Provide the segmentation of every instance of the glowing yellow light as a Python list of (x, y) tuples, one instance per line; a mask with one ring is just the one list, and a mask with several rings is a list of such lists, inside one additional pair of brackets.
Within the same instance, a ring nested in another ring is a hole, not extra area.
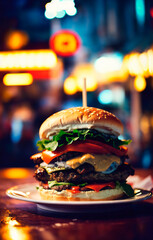
[[(89, 75), (86, 79), (86, 87), (87, 91), (95, 91), (97, 89), (98, 85), (98, 84), (95, 78), (91, 76), (90, 78)], [(77, 82), (79, 91), (82, 91), (83, 87), (83, 78), (78, 78)]]
[(148, 134), (149, 132), (150, 127), (149, 118), (147, 116), (143, 116), (141, 119), (140, 124), (140, 128), (143, 134)]
[(83, 85), (83, 79), (86, 78), (86, 83), (87, 91), (95, 91), (97, 88), (98, 87), (97, 76), (96, 72), (92, 64), (86, 63), (82, 63), (84, 64), (78, 64), (75, 68), (73, 72), (73, 73), (77, 80), (77, 86), (79, 91), (82, 91)]
[(150, 75), (153, 76), (153, 50), (151, 49), (149, 49), (147, 53), (148, 59), (148, 70)]
[(75, 51), (77, 46), (76, 43), (75, 37), (72, 35), (68, 35), (63, 33), (63, 34), (60, 35), (56, 37), (55, 48), (55, 49), (59, 49), (61, 46), (62, 44), (62, 51), (65, 52), (73, 52)]
[(6, 216), (4, 216), (4, 220), (3, 220), (5, 224), (4, 225), (1, 232), (2, 239), (14, 240), (18, 240), (22, 239), (23, 240), (27, 240), (31, 239), (30, 236), (29, 231), (29, 227), (25, 227), (21, 226), (21, 225), (14, 217), (10, 216), (9, 212), (7, 213), (6, 211)]
[(68, 77), (64, 82), (64, 92), (69, 95), (72, 95), (76, 93), (78, 89), (77, 90), (77, 85), (76, 78), (72, 76)]
[(135, 89), (139, 92), (143, 91), (146, 87), (146, 82), (145, 78), (141, 76), (137, 76), (134, 80), (134, 85)]
[(126, 68), (131, 76), (135, 76), (139, 75), (147, 77), (152, 76), (153, 76), (153, 63), (152, 65), (153, 59), (153, 50), (151, 49), (149, 49), (149, 50), (142, 53), (132, 53), (124, 57), (124, 64), (126, 67)]
[(18, 179), (23, 178), (24, 178), (28, 177), (30, 173), (29, 172), (29, 171), (23, 168), (7, 168), (9, 169), (2, 170), (2, 177), (4, 178), (13, 179), (20, 178)]
[(152, 129), (153, 127), (153, 115), (152, 115), (150, 120), (151, 124)]
[(19, 49), (26, 45), (28, 42), (29, 38), (27, 34), (25, 32), (21, 31), (12, 31), (8, 33), (6, 37), (6, 46), (10, 49), (14, 50)]
[(9, 225), (5, 227), (5, 233), (3, 235), (4, 238), (3, 239), (19, 240), (29, 240), (30, 238), (29, 229), (28, 227), (24, 227), (16, 226)]
[(16, 220), (11, 217), (5, 217), (5, 224), (8, 224), (10, 226), (16, 226), (21, 224)]
[(18, 86), (31, 85), (33, 82), (33, 78), (31, 74), (29, 73), (9, 73), (11, 74), (6, 74), (3, 79), (3, 81), (4, 85), (9, 86)]
[(148, 60), (147, 53), (145, 52), (141, 53), (139, 56), (139, 60), (141, 64), (141, 66), (143, 70), (144, 75), (147, 77), (148, 75)]
[(22, 239), (27, 240), (28, 239), (26, 235), (25, 234), (22, 229), (20, 229), (13, 227), (9, 227), (9, 236), (10, 236), (12, 240), (17, 240)]
[(0, 71), (20, 70), (48, 70), (55, 67), (57, 63), (57, 57), (55, 53), (51, 50), (30, 50), (26, 51), (22, 51), (4, 52), (0, 52)]
[(70, 56), (76, 53), (76, 52), (80, 46), (80, 39), (78, 35), (74, 32), (67, 30), (62, 30), (55, 33), (55, 34), (51, 36), (50, 41), (50, 46), (55, 52), (61, 56)]
[(128, 64), (127, 64), (129, 72), (131, 75), (131, 76), (142, 75), (143, 73), (143, 69), (139, 60), (139, 53), (133, 53), (131, 54), (130, 55), (128, 60)]

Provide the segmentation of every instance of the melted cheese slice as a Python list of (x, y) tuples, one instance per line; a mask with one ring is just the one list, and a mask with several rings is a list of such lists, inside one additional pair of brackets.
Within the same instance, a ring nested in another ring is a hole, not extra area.
[(81, 165), (85, 163), (87, 163), (91, 164), (94, 168), (96, 172), (104, 172), (110, 167), (112, 163), (116, 162), (118, 166), (119, 164), (120, 166), (121, 162), (120, 158), (114, 155), (105, 155), (107, 154), (99, 155), (89, 154), (85, 154), (80, 157), (79, 157), (66, 161), (67, 165), (68, 165), (72, 168), (75, 169)]

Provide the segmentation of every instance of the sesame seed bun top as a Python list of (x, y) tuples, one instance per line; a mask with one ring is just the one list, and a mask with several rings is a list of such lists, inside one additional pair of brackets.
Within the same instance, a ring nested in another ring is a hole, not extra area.
[(39, 133), (40, 139), (48, 139), (52, 136), (56, 134), (61, 130), (66, 131), (72, 131), (75, 129), (95, 129), (101, 132), (102, 132), (113, 135), (119, 136), (123, 131), (123, 125), (119, 119), (116, 116), (109, 112), (102, 109), (95, 108), (91, 107), (76, 107), (64, 110), (63, 110), (56, 113), (47, 118), (42, 124), (40, 128)]

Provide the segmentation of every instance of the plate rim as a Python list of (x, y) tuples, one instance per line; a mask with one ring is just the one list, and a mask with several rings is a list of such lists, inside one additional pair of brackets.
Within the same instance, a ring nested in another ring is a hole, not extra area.
[[(13, 190), (25, 187), (31, 186), (35, 187), (34, 190), (37, 191), (36, 188), (38, 185), (35, 183), (24, 183), (26, 184), (22, 184), (16, 185), (6, 190), (6, 194), (8, 197), (23, 201), (39, 204), (52, 205), (72, 205), (76, 206), (76, 205), (80, 206), (87, 205), (85, 206), (94, 205), (105, 205), (118, 204), (133, 203), (138, 201), (142, 201), (152, 197), (152, 192), (150, 191), (137, 188), (135, 188), (143, 193), (141, 194), (141, 195), (136, 198), (136, 197), (122, 199), (110, 200), (104, 200), (98, 201), (100, 200), (90, 201), (91, 200), (83, 201), (58, 201), (44, 200), (34, 199), (17, 195), (12, 195), (11, 193)], [(143, 191), (145, 192), (144, 194)], [(141, 196), (142, 195), (142, 198)]]

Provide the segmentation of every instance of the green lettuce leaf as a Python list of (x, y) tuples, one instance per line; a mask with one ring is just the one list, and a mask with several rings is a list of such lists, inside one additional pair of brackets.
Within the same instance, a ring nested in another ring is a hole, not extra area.
[(87, 185), (87, 183), (83, 183), (78, 185), (72, 184), (74, 183), (64, 182), (57, 182), (56, 180), (54, 181), (48, 181), (49, 188), (52, 188), (54, 186), (65, 185), (76, 186), (85, 187), (83, 186)]
[(118, 182), (116, 183), (118, 187), (121, 187), (124, 193), (129, 197), (134, 197), (134, 191), (132, 187), (128, 184), (125, 182)]
[(54, 135), (52, 140), (46, 140), (48, 139), (41, 140), (37, 142), (38, 150), (42, 151), (43, 150), (48, 149), (46, 150), (54, 151), (59, 147), (66, 145), (72, 144), (73, 142), (78, 140), (83, 141), (87, 139), (91, 139), (106, 143), (114, 147), (115, 148), (119, 148), (119, 146), (128, 144), (132, 141), (130, 140), (121, 140), (116, 137), (117, 136), (101, 133), (96, 130), (83, 129), (79, 130), (76, 129), (71, 132), (66, 132), (62, 130), (58, 133), (59, 134)]
[(48, 181), (48, 184), (51, 189), (53, 186), (64, 185), (76, 186), (72, 183), (62, 182), (57, 182), (56, 180), (54, 181)]

